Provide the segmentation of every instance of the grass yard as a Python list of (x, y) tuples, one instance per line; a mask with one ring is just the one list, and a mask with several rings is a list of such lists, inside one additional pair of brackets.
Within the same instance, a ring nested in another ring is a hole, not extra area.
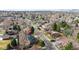
[(5, 34), (5, 30), (0, 30), (0, 34), (3, 34), (1, 35)]
[(7, 45), (12, 41), (10, 40), (1, 40), (0, 43), (0, 50), (4, 50), (7, 49)]

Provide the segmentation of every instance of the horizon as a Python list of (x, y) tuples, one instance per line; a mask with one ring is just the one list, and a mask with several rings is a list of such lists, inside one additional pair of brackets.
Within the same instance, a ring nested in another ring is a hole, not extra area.
[(4, 10), (0, 10), (1, 11), (79, 11), (79, 9), (2, 9)]

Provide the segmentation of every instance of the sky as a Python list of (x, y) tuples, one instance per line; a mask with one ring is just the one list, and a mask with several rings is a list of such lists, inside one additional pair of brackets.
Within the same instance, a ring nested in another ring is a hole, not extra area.
[(63, 9), (79, 9), (78, 5), (79, 7), (79, 5), (78, 1), (79, 2), (78, 0), (0, 0), (0, 10), (50, 10)]

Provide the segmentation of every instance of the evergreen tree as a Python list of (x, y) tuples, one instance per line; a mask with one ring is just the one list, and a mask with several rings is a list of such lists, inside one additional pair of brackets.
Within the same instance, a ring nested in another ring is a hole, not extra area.
[(79, 33), (77, 33), (77, 40), (79, 43)]
[(55, 22), (52, 27), (55, 32), (57, 29), (57, 24)]
[(59, 32), (60, 32), (60, 25), (59, 24), (55, 22), (52, 26), (53, 30)]

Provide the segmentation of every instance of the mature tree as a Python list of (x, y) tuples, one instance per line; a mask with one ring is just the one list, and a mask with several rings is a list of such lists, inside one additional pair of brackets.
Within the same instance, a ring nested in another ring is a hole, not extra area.
[(71, 27), (66, 23), (68, 22), (63, 21), (61, 22), (60, 23), (61, 27), (63, 27), (65, 29), (67, 29)]
[(67, 36), (72, 36), (72, 30), (71, 29), (67, 29), (63, 31), (64, 35)]
[(72, 50), (73, 48), (72, 42), (70, 42), (65, 46), (65, 50)]

